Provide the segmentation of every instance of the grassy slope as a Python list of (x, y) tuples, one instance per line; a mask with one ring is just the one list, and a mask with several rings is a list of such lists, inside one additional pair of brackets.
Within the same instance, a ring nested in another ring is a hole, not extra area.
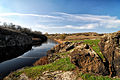
[(41, 72), (48, 71), (58, 71), (56, 70), (69, 71), (75, 69), (75, 65), (71, 63), (69, 57), (65, 57), (67, 58), (62, 58), (52, 63), (40, 66), (28, 67), (22, 70), (15, 72), (14, 71), (14, 75), (16, 75), (16, 77), (20, 75), (21, 73), (25, 73), (29, 78), (34, 78), (32, 79), (36, 78), (36, 77), (41, 75), (43, 73)]

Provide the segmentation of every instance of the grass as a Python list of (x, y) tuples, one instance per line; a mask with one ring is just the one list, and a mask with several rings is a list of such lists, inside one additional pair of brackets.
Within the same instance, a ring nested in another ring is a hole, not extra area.
[(99, 40), (79, 40), (75, 41), (71, 41), (74, 42), (78, 42), (82, 41), (87, 44), (89, 44), (98, 55), (104, 60), (104, 57), (100, 50), (99, 45), (98, 47), (98, 43), (101, 41)]
[(111, 78), (107, 76), (97, 76), (92, 74), (86, 73), (81, 73), (77, 76), (80, 77), (84, 80), (120, 80), (120, 79)]
[(56, 70), (69, 71), (74, 70), (76, 68), (75, 65), (70, 62), (70, 58), (68, 57), (64, 58), (62, 58), (52, 63), (40, 66), (28, 67), (20, 71), (14, 72), (14, 76), (15, 75), (19, 76), (20, 74), (24, 73), (30, 78), (34, 78), (32, 79), (36, 78), (36, 77), (41, 75), (43, 73), (41, 72), (48, 71), (58, 71)]
[(57, 55), (67, 57), (67, 55), (71, 52), (65, 52), (61, 53), (56, 53)]

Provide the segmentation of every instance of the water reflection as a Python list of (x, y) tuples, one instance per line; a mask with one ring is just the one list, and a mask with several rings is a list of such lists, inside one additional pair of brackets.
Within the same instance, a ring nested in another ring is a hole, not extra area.
[[(9, 74), (9, 73), (13, 71), (21, 68), (27, 66), (32, 66), (33, 63), (41, 57), (46, 56), (46, 52), (51, 49), (51, 48), (57, 44), (58, 43), (51, 40), (47, 39), (49, 40), (47, 42), (42, 44), (39, 46), (33, 46), (32, 49), (20, 56), (16, 58), (6, 61), (5, 61), (1, 63), (0, 64), (0, 79), (1, 79), (5, 76)], [(18, 51), (17, 49), (16, 52)]]
[(31, 49), (32, 49), (32, 46), (30, 44), (29, 46), (25, 45), (27, 46), (15, 47), (8, 47), (0, 48), (0, 62), (14, 58), (19, 56)]

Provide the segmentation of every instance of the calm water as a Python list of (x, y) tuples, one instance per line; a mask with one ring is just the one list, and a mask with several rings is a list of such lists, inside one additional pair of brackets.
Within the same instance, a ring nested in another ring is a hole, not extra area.
[(32, 49), (20, 56), (16, 58), (2, 62), (1, 64), (0, 62), (0, 79), (1, 79), (5, 76), (9, 74), (11, 72), (26, 66), (32, 66), (33, 63), (41, 57), (46, 56), (46, 52), (51, 49), (51, 48), (57, 44), (57, 43), (51, 40), (46, 41), (48, 42), (41, 44), (43, 45), (37, 46), (33, 46)]

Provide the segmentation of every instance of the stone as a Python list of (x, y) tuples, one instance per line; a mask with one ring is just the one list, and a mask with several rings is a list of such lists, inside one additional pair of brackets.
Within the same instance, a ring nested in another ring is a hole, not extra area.
[(43, 75), (39, 77), (40, 78), (36, 80), (76, 80), (76, 76), (77, 77), (75, 73), (72, 71), (56, 71), (52, 72), (43, 72)]
[(21, 74), (19, 79), (17, 80), (30, 80), (24, 73), (22, 74)]

